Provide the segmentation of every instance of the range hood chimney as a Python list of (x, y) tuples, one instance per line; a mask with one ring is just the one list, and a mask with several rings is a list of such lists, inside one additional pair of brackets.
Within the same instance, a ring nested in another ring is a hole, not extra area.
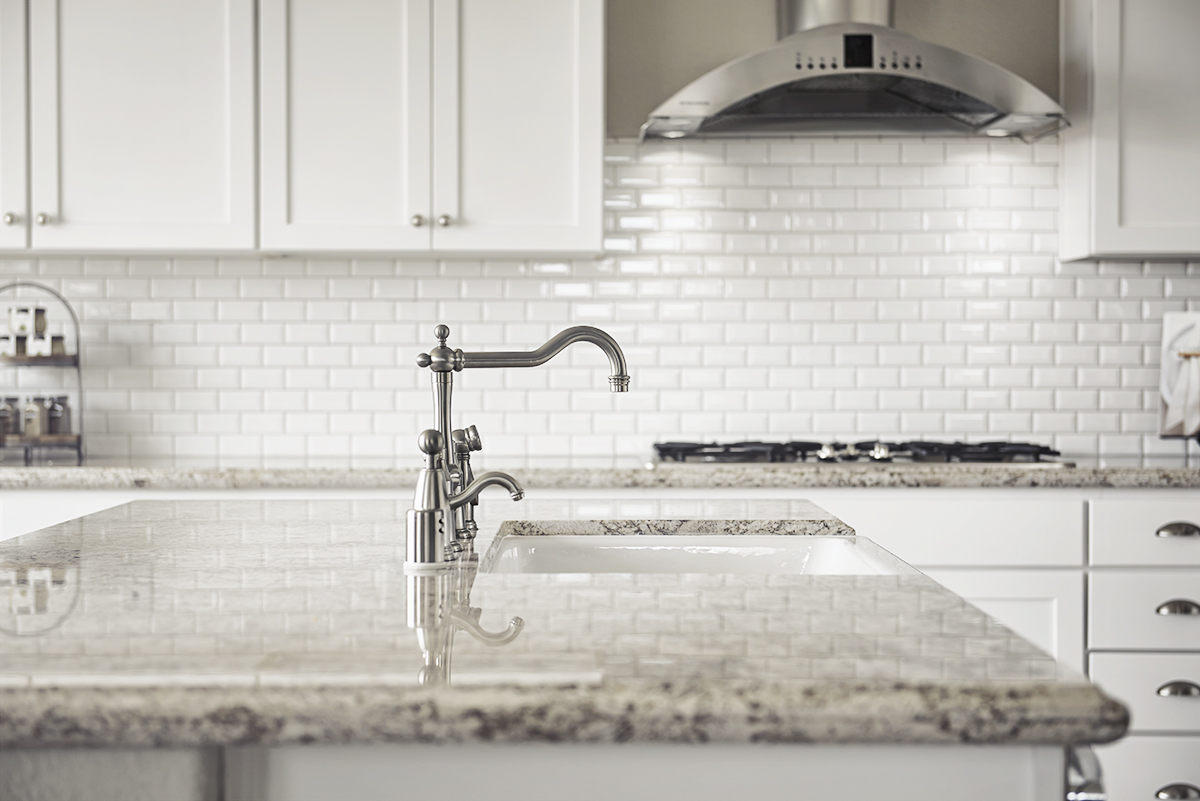
[(853, 22), (892, 27), (894, 15), (892, 0), (778, 0), (777, 6), (779, 39), (810, 29), (845, 22)]
[(779, 42), (772, 47), (730, 62), (697, 79), (655, 110), (641, 129), (641, 138), (729, 138), (809, 136), (972, 136), (1019, 137), (1028, 143), (1069, 126), (1061, 107), (1029, 82), (991, 62), (910, 36), (892, 28), (892, 0), (778, 0)]

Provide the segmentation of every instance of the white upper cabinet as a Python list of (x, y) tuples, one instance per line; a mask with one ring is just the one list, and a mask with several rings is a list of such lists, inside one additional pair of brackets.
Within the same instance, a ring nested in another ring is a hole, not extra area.
[(270, 250), (494, 252), (595, 252), (601, 249), (603, 110), (603, 0), (378, 0), (332, 3), (315, 0), (261, 0), (262, 248)]
[[(29, 204), (24, 219), (32, 248), (55, 250), (205, 250), (250, 249), (255, 246), (254, 127), (254, 0), (210, 0), (206, 2), (164, 2), (153, 0), (29, 0), (28, 9)], [(13, 12), (6, 8), (0, 19), (4, 40), (1, 115), (11, 114), (8, 43)], [(0, 182), (8, 204), (9, 136), (14, 132), (5, 115), (0, 121), (4, 148), (0, 163)]]
[(1064, 1), (1063, 104), (1074, 126), (1063, 135), (1060, 255), (1065, 260), (1085, 258), (1123, 258), (1189, 256), (1200, 254), (1200, 93), (1200, 50), (1195, 43), (1200, 27), (1200, 4), (1194, 0), (1068, 0)]
[(26, 135), (27, 128), (26, 101), (27, 96), (25, 30), (25, 0), (0, 0), (0, 248), (24, 248), (27, 244), (27, 230)]
[(429, 248), (430, 138), (430, 0), (358, 0), (332, 3), (327, 0), (261, 0), (261, 162), (262, 198), (261, 241), (264, 249), (318, 249), (415, 250)]

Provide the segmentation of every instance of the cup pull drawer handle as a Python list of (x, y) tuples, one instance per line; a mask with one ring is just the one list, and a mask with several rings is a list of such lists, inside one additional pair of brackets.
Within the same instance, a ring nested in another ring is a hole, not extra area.
[(1181, 615), (1200, 615), (1200, 605), (1194, 601), (1183, 599), (1172, 599), (1163, 603), (1156, 608), (1156, 612), (1160, 615), (1168, 616)]
[(1200, 697), (1200, 685), (1190, 681), (1180, 680), (1165, 683), (1157, 689), (1157, 695), (1164, 697)]
[(1176, 521), (1166, 524), (1157, 529), (1156, 536), (1161, 537), (1200, 537), (1200, 527), (1193, 523), (1185, 521)]
[(1164, 786), (1158, 790), (1155, 797), (1161, 799), (1172, 801), (1185, 801), (1191, 799), (1200, 799), (1200, 789), (1193, 785), (1185, 783), (1177, 783)]

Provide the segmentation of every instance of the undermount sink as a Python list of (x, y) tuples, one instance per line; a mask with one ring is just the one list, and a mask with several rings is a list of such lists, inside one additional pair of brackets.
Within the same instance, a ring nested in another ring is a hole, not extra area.
[(485, 561), (484, 571), (495, 573), (675, 573), (815, 575), (895, 575), (914, 572), (912, 568), (866, 538), (854, 536), (731, 534), (550, 534), (512, 535), (499, 538)]

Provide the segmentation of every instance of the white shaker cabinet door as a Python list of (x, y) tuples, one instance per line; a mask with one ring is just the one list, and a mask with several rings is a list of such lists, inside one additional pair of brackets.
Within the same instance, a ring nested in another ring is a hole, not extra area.
[(26, 160), (27, 154), (26, 113), (26, 71), (25, 0), (0, 0), (0, 249), (27, 247), (27, 208)]
[(449, 251), (600, 251), (602, 230), (603, 62), (603, 0), (439, 0), (434, 7), (434, 181), (433, 186), (434, 248)]
[(261, 0), (261, 78), (262, 248), (269, 250), (428, 250), (430, 246), (430, 0), (354, 0), (348, 3), (325, 0)]
[(1196, 48), (1196, 35), (1200, 30), (1200, 4), (1192, 0), (1068, 0), (1064, 3), (1063, 102), (1073, 128), (1063, 133), (1061, 232), (1061, 258), (1185, 256), (1200, 254), (1200, 94), (1200, 48)]
[(254, 248), (255, 240), (254, 185), (254, 0), (209, 0), (205, 2), (162, 2), (158, 0), (30, 0), (29, 7), (31, 245), (37, 249), (202, 250)]

